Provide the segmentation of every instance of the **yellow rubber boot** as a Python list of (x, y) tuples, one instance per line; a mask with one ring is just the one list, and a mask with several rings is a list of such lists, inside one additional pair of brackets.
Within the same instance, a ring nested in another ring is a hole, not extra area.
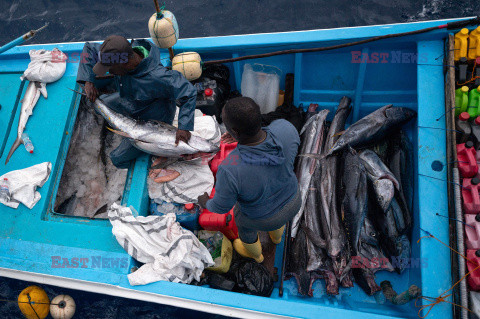
[(256, 262), (261, 263), (263, 262), (264, 258), (262, 254), (262, 249), (260, 241), (258, 237), (257, 236), (257, 240), (255, 243), (251, 244), (244, 243), (238, 238), (234, 240), (233, 245), (234, 248), (241, 256), (254, 259)]
[(280, 228), (276, 230), (268, 232), (271, 239), (274, 244), (278, 244), (281, 242), (283, 233), (285, 228), (285, 225)]

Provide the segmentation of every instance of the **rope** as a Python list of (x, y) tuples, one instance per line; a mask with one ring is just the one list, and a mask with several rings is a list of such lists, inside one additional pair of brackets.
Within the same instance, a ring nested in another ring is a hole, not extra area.
[[(461, 305), (445, 300), (449, 297), (453, 295), (453, 293), (447, 294), (449, 292), (471, 273), (475, 271), (480, 268), (480, 264), (477, 264), (477, 267), (467, 273), (448, 289), (441, 294), (437, 298), (426, 296), (418, 296), (415, 302), (415, 307), (419, 308), (418, 315), (419, 318), (425, 318), (436, 305), (445, 302), (450, 304), (456, 306), (460, 307), (473, 313), (471, 310)], [(424, 231), (429, 235), (423, 236), (418, 239), (417, 243), (419, 243), (422, 239), (427, 238), (432, 238), (436, 240), (456, 253), (461, 256), (466, 260), (474, 264), (476, 264), (475, 262), (469, 259), (465, 256), (453, 248), (448, 245), (444, 243), (429, 232), (422, 229)], [(421, 299), (427, 301), (431, 301), (431, 303), (421, 306), (417, 305), (417, 301)], [(422, 310), (429, 308), (427, 312), (424, 316), (421, 316)]]
[(465, 82), (461, 84), (460, 85), (457, 81), (457, 86), (463, 86), (463, 85), (471, 82), (475, 80), (480, 78), (480, 76), (474, 76), (476, 67), (477, 65), (477, 59), (475, 59), (475, 62), (473, 67), (472, 76), (470, 80)]

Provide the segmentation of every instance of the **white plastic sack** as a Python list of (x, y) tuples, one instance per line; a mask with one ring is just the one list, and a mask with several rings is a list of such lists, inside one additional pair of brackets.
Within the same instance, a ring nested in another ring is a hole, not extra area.
[(476, 315), (480, 317), (480, 293), (478, 292), (470, 291), (469, 293), (470, 295), (471, 309)]
[(152, 178), (148, 177), (147, 184), (148, 185), (149, 197), (159, 202), (164, 201), (184, 204), (189, 203), (197, 203), (197, 198), (206, 192), (210, 194), (214, 185), (214, 178), (212, 173), (208, 164), (208, 159), (202, 158), (192, 160), (183, 162), (177, 162), (166, 167), (169, 170), (174, 170), (180, 173), (178, 177), (170, 181), (161, 183), (156, 183)]
[(11, 199), (9, 202), (5, 202), (0, 198), (0, 203), (12, 208), (17, 208), (21, 202), (31, 210), (41, 198), (40, 192), (36, 191), (37, 187), (42, 187), (48, 179), (51, 171), (51, 162), (45, 162), (24, 169), (12, 171), (0, 176), (0, 180), (2, 181), (7, 177)]
[[(214, 155), (213, 153), (210, 158), (199, 158), (194, 160), (183, 162), (178, 162), (170, 165), (165, 169), (174, 170), (180, 173), (180, 176), (171, 181), (162, 183), (156, 183), (149, 177), (147, 181), (150, 199), (156, 199), (160, 202), (162, 201), (180, 203), (196, 203), (199, 196), (206, 192), (210, 194), (213, 188), (214, 182), (213, 174), (208, 166), (208, 162)], [(196, 116), (194, 120), (194, 130), (192, 134), (206, 139), (212, 143), (218, 145), (220, 144), (221, 134), (220, 128), (214, 117), (210, 116), (205, 116), (200, 112), (200, 116)]]
[(56, 48), (52, 51), (41, 49), (43, 50), (30, 50), (29, 53), (31, 61), (28, 66), (28, 67), (20, 78), (21, 80), (26, 79), (30, 81), (35, 81), (45, 83), (51, 83), (57, 81), (64, 75), (66, 68), (66, 64), (67, 56), (62, 52)]
[(130, 208), (124, 207), (114, 203), (108, 211), (108, 216), (112, 225), (112, 232), (119, 243), (129, 255), (144, 265), (134, 272), (128, 275), (130, 285), (142, 285), (162, 280), (174, 282), (189, 283), (194, 279), (199, 281), (204, 268), (215, 265), (207, 248), (197, 239), (193, 233), (181, 227), (177, 221), (175, 214), (169, 214), (162, 216), (142, 216), (134, 217)]
[(273, 111), (277, 108), (279, 99), (279, 89), (281, 70), (275, 67), (261, 64), (245, 64), (241, 84), (241, 92), (244, 97), (250, 97), (259, 105), (261, 113), (265, 114)]

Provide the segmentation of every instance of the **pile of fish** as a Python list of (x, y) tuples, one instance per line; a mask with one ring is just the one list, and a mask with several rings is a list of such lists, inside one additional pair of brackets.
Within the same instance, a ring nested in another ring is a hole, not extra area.
[(301, 209), (292, 221), (290, 249), (286, 275), (296, 277), (299, 294), (313, 296), (312, 285), (318, 279), (325, 279), (327, 294), (337, 295), (340, 287), (353, 287), (355, 281), (369, 296), (381, 290), (375, 281), (375, 272), (381, 270), (403, 272), (405, 260), (410, 257), (410, 236), (412, 225), (413, 185), (413, 155), (410, 142), (401, 130), (402, 126), (415, 117), (416, 113), (410, 109), (388, 105), (369, 114), (344, 130), (345, 124), (351, 110), (349, 97), (343, 97), (329, 126), (325, 123), (329, 110), (322, 110), (308, 118), (302, 130), (302, 143), (296, 166), (296, 170), (302, 201)]

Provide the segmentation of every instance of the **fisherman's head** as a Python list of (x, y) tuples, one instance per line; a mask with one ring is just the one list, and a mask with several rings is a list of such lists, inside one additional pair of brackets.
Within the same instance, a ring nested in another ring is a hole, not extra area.
[(241, 143), (244, 141), (250, 141), (261, 131), (261, 115), (259, 106), (254, 100), (248, 97), (238, 97), (229, 100), (225, 105), (222, 111), (222, 119), (225, 124), (227, 130), (235, 139)]
[(116, 35), (111, 35), (104, 41), (100, 48), (99, 53), (97, 58), (97, 62), (93, 68), (94, 73), (100, 76), (104, 75), (108, 72), (114, 75), (124, 75), (135, 68), (138, 64), (135, 58), (135, 55), (131, 43), (124, 37)]

